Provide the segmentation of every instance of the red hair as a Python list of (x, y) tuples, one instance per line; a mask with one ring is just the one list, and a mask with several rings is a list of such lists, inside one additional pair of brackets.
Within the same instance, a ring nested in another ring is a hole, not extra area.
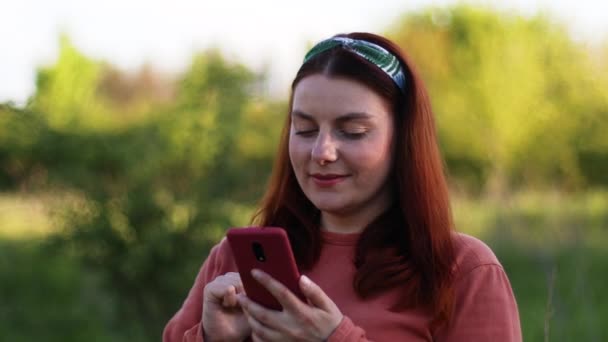
[[(452, 238), (453, 223), (443, 164), (437, 143), (434, 119), (426, 88), (409, 60), (397, 45), (382, 37), (367, 33), (352, 33), (344, 36), (368, 41), (384, 47), (399, 59), (406, 75), (406, 91), (402, 92), (384, 72), (360, 56), (341, 48), (336, 48), (321, 53), (303, 64), (293, 82), (289, 108), (291, 112), (294, 91), (299, 81), (310, 75), (323, 74), (329, 77), (344, 77), (363, 83), (393, 105), (395, 129), (395, 158), (390, 181), (396, 185), (395, 198), (392, 207), (375, 219), (364, 229), (356, 250), (355, 265), (357, 269), (353, 284), (357, 293), (363, 298), (394, 288), (403, 288), (402, 300), (392, 308), (397, 310), (409, 307), (425, 307), (434, 315), (434, 323), (443, 323), (448, 321), (453, 299), (452, 282), (452, 267), (455, 259)], [(254, 223), (263, 226), (281, 226), (287, 231), (299, 266), (304, 270), (312, 268), (320, 255), (321, 244), (319, 228), (320, 212), (302, 192), (290, 163), (288, 147), (291, 118), (288, 114), (282, 133), (278, 153), (266, 193), (254, 218)]]

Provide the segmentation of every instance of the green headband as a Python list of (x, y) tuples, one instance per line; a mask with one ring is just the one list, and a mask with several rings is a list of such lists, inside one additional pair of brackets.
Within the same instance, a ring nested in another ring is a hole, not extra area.
[(376, 44), (367, 41), (354, 39), (343, 37), (333, 37), (318, 43), (307, 53), (304, 59), (304, 64), (319, 54), (338, 46), (353, 52), (375, 65), (383, 71), (394, 81), (401, 91), (405, 93), (405, 87), (406, 81), (403, 69), (397, 57), (384, 48)]

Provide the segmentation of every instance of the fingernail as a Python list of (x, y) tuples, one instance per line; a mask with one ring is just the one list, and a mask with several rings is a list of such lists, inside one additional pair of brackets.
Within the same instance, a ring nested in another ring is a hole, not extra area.
[(302, 274), (301, 279), (302, 285), (307, 286), (309, 286), (312, 282), (307, 276), (303, 275)]
[(253, 269), (251, 270), (251, 274), (254, 278), (258, 279), (262, 276), (261, 271), (260, 271), (257, 269)]

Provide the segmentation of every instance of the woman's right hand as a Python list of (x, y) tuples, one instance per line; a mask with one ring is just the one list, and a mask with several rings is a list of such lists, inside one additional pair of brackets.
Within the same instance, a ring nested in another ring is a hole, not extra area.
[(244, 292), (242, 283), (239, 274), (235, 272), (230, 272), (218, 277), (204, 287), (202, 320), (205, 337), (205, 341), (242, 341), (251, 334), (251, 329), (247, 320), (237, 300), (237, 294)]

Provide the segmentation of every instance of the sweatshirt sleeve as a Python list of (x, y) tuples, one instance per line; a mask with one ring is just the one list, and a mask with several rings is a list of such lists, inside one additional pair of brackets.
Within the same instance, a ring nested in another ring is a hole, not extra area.
[(455, 281), (455, 298), (454, 309), (450, 323), (439, 330), (435, 336), (435, 340), (445, 342), (474, 341), (517, 342), (522, 341), (519, 317), (516, 301), (509, 281), (501, 265), (492, 263), (478, 266)]
[(349, 317), (344, 316), (341, 322), (328, 338), (326, 342), (372, 342), (366, 338), (365, 331), (361, 328), (355, 325)]
[(214, 246), (205, 262), (204, 262), (188, 295), (178, 312), (174, 315), (165, 327), (163, 333), (163, 342), (203, 342), (202, 326), (201, 322), (203, 303), (203, 292), (205, 285), (220, 275), (232, 270), (225, 268), (226, 264), (225, 255), (228, 247), (224, 240), (219, 244)]

